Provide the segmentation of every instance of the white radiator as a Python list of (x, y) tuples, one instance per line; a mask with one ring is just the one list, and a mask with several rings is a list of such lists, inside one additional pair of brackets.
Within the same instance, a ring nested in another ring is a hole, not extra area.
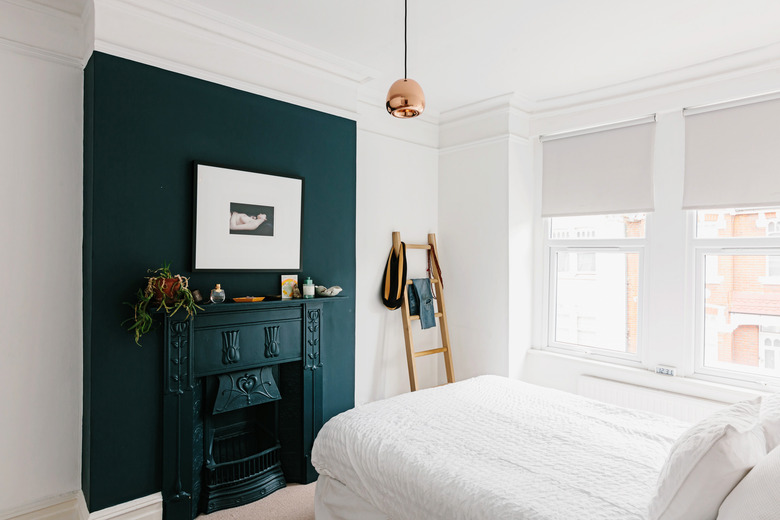
[(696, 422), (729, 403), (722, 402), (625, 383), (592, 376), (580, 376), (578, 380), (578, 393), (582, 396), (625, 407), (643, 410), (668, 416), (691, 423)]

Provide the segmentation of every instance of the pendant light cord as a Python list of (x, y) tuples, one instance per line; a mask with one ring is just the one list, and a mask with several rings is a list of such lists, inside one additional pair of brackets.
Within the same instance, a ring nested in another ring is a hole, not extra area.
[(405, 4), (404, 23), (404, 79), (407, 79), (407, 13), (408, 9), (407, 4), (407, 0), (404, 0)]

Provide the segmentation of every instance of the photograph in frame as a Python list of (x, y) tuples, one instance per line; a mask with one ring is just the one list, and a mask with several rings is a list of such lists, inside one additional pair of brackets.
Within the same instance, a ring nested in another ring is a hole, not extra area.
[(230, 168), (195, 162), (194, 240), (193, 247), (193, 271), (223, 270), (292, 271), (300, 270), (300, 256), (302, 217), (303, 178)]

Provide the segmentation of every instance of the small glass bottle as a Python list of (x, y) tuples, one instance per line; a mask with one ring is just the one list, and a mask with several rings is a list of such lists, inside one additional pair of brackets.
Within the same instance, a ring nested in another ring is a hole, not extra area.
[(314, 298), (314, 285), (310, 277), (307, 278), (303, 285), (303, 298)]
[(221, 284), (216, 284), (215, 288), (211, 290), (210, 299), (212, 303), (221, 303), (225, 301), (225, 291), (221, 289)]

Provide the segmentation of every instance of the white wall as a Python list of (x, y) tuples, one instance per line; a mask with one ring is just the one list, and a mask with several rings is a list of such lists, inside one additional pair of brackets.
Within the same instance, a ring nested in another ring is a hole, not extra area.
[[(381, 303), (380, 290), (383, 272), (392, 244), (392, 231), (400, 231), (402, 241), (409, 243), (427, 243), (427, 234), (437, 232), (438, 182), (438, 151), (435, 145), (438, 137), (436, 126), (423, 120), (399, 120), (391, 118), (382, 107), (362, 103), (358, 127), (357, 228), (356, 247), (357, 262), (356, 305), (356, 405), (410, 391), (401, 314), (401, 310), (389, 311)], [(418, 382), (421, 388), (438, 385), (442, 355), (418, 358)], [(421, 330), (418, 321), (412, 324), (416, 350), (439, 347), (439, 328)], [(409, 250), (407, 256), (408, 278), (427, 277), (425, 252)], [(442, 263), (449, 261), (442, 252)], [(408, 141), (413, 136), (418, 143)]]
[(81, 264), (82, 224), (82, 73), (79, 59), (61, 53), (81, 49), (77, 17), (63, 17), (47, 9), (33, 11), (17, 5), (2, 3), (0, 62), (0, 135), (0, 192), (4, 197), (0, 209), (0, 287), (4, 288), (0, 304), (1, 355), (0, 368), (0, 416), (2, 420), (0, 443), (4, 448), (0, 472), (0, 512), (15, 510), (49, 497), (66, 494), (80, 488), (82, 368), (82, 287)]
[(534, 180), (531, 158), (532, 148), (523, 135), (527, 130), (526, 116), (513, 108), (509, 98), (497, 98), (445, 118), (441, 133), (442, 148), (439, 169), (439, 219), (441, 256), (448, 261), (443, 267), (456, 380), (484, 374), (495, 374), (519, 378), (526, 352), (513, 346), (530, 344), (531, 322), (534, 222)]
[(488, 373), (508, 375), (508, 305), (509, 293), (507, 277), (508, 269), (508, 205), (507, 200), (508, 158), (507, 139), (443, 153), (440, 160), (439, 204), (440, 244), (454, 367), (457, 380)]

